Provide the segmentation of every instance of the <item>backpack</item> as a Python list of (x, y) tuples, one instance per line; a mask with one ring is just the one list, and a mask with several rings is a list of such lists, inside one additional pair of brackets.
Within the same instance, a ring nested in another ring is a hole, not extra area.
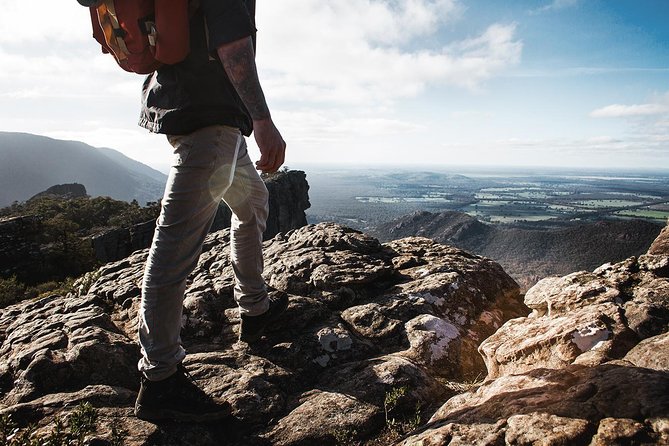
[(189, 22), (193, 5), (189, 5), (189, 0), (101, 0), (94, 3), (89, 7), (94, 37), (102, 47), (102, 52), (112, 54), (120, 67), (127, 71), (142, 74), (149, 74), (164, 64), (174, 64), (184, 60), (190, 51), (189, 34)]

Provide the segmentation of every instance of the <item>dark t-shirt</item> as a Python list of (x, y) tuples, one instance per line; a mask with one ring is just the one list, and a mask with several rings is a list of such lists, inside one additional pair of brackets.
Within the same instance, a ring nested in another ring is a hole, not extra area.
[(255, 38), (255, 0), (200, 0), (200, 7), (190, 20), (190, 40), (191, 50), (187, 58), (178, 64), (164, 66), (145, 78), (142, 94), (142, 108), (139, 125), (148, 129), (152, 132), (177, 135), (186, 134), (207, 126), (221, 124), (239, 128), (244, 135), (248, 136), (252, 131), (252, 122), (249, 114), (228, 78), (216, 53), (216, 48), (223, 44), (235, 41), (248, 36)]

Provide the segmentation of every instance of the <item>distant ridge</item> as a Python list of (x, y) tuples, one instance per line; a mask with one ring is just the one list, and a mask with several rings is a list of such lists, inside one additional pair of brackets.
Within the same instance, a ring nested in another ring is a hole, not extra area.
[(118, 200), (131, 201), (135, 199), (141, 204), (159, 199), (162, 195), (166, 178), (164, 174), (109, 148), (96, 148), (80, 142), (59, 140), (26, 133), (0, 132), (0, 208), (9, 205), (15, 201), (24, 201), (36, 194), (56, 184), (75, 183), (83, 184), (90, 196), (108, 196)]
[(69, 184), (63, 184), (55, 185), (42, 192), (39, 193), (30, 198), (28, 201), (34, 200), (43, 197), (57, 197), (66, 199), (70, 199), (86, 197), (88, 196), (84, 185), (76, 183)]
[(499, 263), (525, 290), (543, 277), (554, 275), (564, 275), (577, 270), (591, 270), (606, 262), (616, 262), (631, 256), (644, 254), (663, 227), (644, 220), (605, 220), (593, 222), (563, 223), (563, 227), (534, 229), (507, 224), (488, 225), (465, 213), (450, 211), (435, 213), (422, 211), (409, 214), (378, 226), (370, 232), (384, 242), (409, 236), (423, 236), (441, 243), (449, 244), (492, 259)]

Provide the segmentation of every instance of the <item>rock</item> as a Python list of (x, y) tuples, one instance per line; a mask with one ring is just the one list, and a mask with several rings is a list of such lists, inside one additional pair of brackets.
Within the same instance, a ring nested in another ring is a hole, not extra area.
[[(104, 231), (91, 237), (91, 243), (96, 260), (104, 263), (118, 260), (124, 258), (132, 252), (131, 247), (130, 232), (128, 228), (112, 228)], [(153, 235), (155, 228), (155, 221), (150, 230)], [(147, 248), (145, 246), (141, 248)]]
[(90, 238), (95, 257), (99, 262), (112, 262), (126, 257), (135, 251), (149, 247), (151, 243), (155, 229), (155, 220), (151, 220), (145, 222), (136, 224), (129, 228), (115, 228), (106, 230)]
[(624, 360), (628, 361), (636, 366), (661, 371), (665, 371), (669, 372), (669, 333), (665, 333), (643, 340), (633, 348), (625, 355)]
[[(355, 431), (355, 436), (367, 437), (378, 425), (383, 415), (381, 410), (376, 406), (344, 394), (319, 391), (314, 391), (304, 395), (300, 405), (279, 421), (272, 431), (267, 436), (272, 445), (281, 446), (313, 445), (318, 443), (333, 444), (339, 435)], [(318, 417), (313, 416), (317, 413)]]
[(545, 278), (528, 291), (523, 301), (533, 312), (528, 316), (509, 320), (479, 346), (488, 370), (487, 380), (468, 391), (451, 398), (436, 411), (428, 423), (398, 444), (405, 446), (478, 445), (520, 445), (539, 444), (549, 446), (580, 444), (594, 446), (620, 444), (669, 445), (669, 319), (668, 254), (633, 257), (616, 264), (606, 264), (592, 272), (578, 272), (562, 277)]
[(591, 273), (579, 272), (560, 278), (545, 278), (529, 290), (525, 297), (525, 304), (533, 311), (528, 318), (511, 320), (481, 344), (480, 351), (484, 358), (490, 379), (506, 374), (521, 373), (539, 367), (560, 368), (573, 363), (596, 365), (614, 359), (620, 359), (641, 340), (669, 331), (669, 280), (667, 273), (668, 256), (645, 255), (638, 258), (631, 258), (614, 265), (606, 264)]
[(84, 185), (76, 183), (72, 183), (68, 184), (61, 184), (52, 186), (44, 191), (37, 194), (28, 199), (27, 201), (35, 200), (35, 199), (43, 197), (51, 197), (65, 199), (79, 198), (88, 196)]
[(5, 308), (0, 314), (0, 359), (0, 382), (4, 383), (1, 403), (6, 406), (27, 402), (49, 394), (80, 389), (88, 385), (103, 385), (120, 386), (136, 391), (138, 374), (135, 367), (139, 351), (138, 346), (115, 326), (106, 309), (96, 297), (90, 296), (66, 298), (54, 296), (34, 302), (19, 304)]
[[(538, 368), (519, 375), (507, 375), (484, 383), (475, 390), (453, 397), (437, 411), (423, 430), (398, 443), (404, 446), (417, 445), (503, 444), (512, 445), (541, 444), (545, 445), (588, 444), (620, 444), (607, 440), (628, 438), (642, 441), (630, 444), (666, 444), (667, 435), (658, 419), (666, 420), (669, 415), (669, 377), (667, 373), (633, 366), (625, 360), (592, 366), (571, 365), (561, 369)], [(462, 438), (477, 439), (482, 442), (465, 443)]]
[[(147, 251), (140, 251), (78, 279), (76, 293), (17, 305), (0, 310), (0, 405), (22, 425), (39, 418), (40, 428), (49, 429), (57, 413), (63, 413), (66, 397), (91, 400), (105, 419), (117, 419), (130, 432), (127, 444), (219, 445), (223, 434), (228, 444), (332, 445), (348, 436), (363, 440), (376, 435), (385, 426), (384, 401), (389, 393), (403, 388), (394, 417), (418, 411), (429, 415), (453, 392), (444, 382), (484, 373), (484, 363), (469, 358), (479, 342), (509, 318), (528, 314), (519, 297), (517, 284), (489, 260), (421, 238), (412, 238), (384, 244), (362, 233), (338, 225), (323, 223), (281, 233), (265, 243), (266, 279), (270, 285), (289, 294), (289, 305), (284, 318), (268, 329), (265, 339), (252, 347), (237, 342), (239, 316), (232, 295), (233, 278), (229, 258), (229, 230), (209, 234), (196, 269), (188, 279), (181, 338), (188, 353), (185, 364), (200, 385), (214, 398), (226, 400), (233, 406), (233, 419), (219, 426), (169, 423), (158, 427), (132, 417), (132, 404), (139, 382), (135, 366), (139, 356), (136, 338), (141, 279)], [(109, 441), (109, 431), (101, 432), (100, 441)]]
[(642, 424), (632, 419), (622, 419), (606, 418), (600, 421), (596, 435), (592, 439), (590, 445), (595, 446), (606, 446), (614, 444), (641, 444), (651, 442), (652, 438), (648, 434), (646, 427)]
[(309, 196), (308, 194), (309, 186), (307, 182), (305, 172), (301, 171), (289, 171), (285, 172), (278, 172), (269, 176), (265, 181), (269, 194), (269, 202), (270, 210), (267, 222), (267, 228), (264, 235), (266, 241), (270, 239), (280, 232), (286, 232), (292, 229), (303, 227), (307, 224), (306, 215), (304, 211), (310, 207)]
[[(562, 417), (556, 415), (538, 412), (533, 413), (514, 415), (508, 418), (506, 427), (505, 440), (506, 444), (576, 444), (583, 441), (589, 426), (589, 422), (583, 419)], [(559, 429), (555, 429), (554, 426), (559, 426)]]
[(669, 226), (665, 226), (662, 230), (658, 236), (651, 245), (648, 250), (648, 254), (652, 254), (657, 255), (662, 254), (669, 255)]

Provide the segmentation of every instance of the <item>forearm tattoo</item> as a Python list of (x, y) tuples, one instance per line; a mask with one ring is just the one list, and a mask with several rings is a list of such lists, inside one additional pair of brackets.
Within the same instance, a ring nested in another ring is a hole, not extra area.
[(229, 78), (250, 114), (253, 120), (258, 120), (265, 119), (270, 117), (270, 113), (260, 84), (258, 78), (255, 61), (255, 56), (251, 37), (245, 43), (223, 50), (219, 50), (219, 54), (224, 68)]

